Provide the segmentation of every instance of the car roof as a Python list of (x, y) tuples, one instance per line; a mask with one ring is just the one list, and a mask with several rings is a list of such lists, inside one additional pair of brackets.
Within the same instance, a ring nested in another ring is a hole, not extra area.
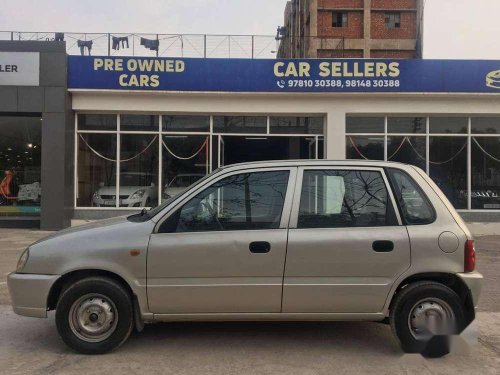
[(338, 160), (317, 159), (313, 160), (289, 160), (265, 161), (242, 163), (234, 164), (222, 167), (219, 169), (226, 171), (253, 168), (289, 167), (303, 167), (326, 166), (360, 166), (386, 168), (393, 167), (404, 169), (413, 168), (413, 166), (408, 164), (392, 162), (365, 160)]

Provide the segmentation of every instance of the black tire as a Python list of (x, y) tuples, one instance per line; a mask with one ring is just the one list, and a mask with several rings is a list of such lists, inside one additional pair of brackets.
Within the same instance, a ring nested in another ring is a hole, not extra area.
[(434, 336), (427, 340), (417, 340), (410, 331), (408, 320), (414, 306), (421, 301), (427, 298), (437, 298), (447, 303), (454, 313), (455, 319), (455, 323), (452, 334), (459, 334), (465, 329), (465, 321), (464, 308), (459, 297), (453, 290), (442, 284), (430, 281), (421, 281), (409, 285), (402, 289), (396, 296), (391, 308), (390, 315), (390, 323), (393, 333), (398, 339), (403, 350), (407, 353), (419, 353), (427, 357), (437, 358), (449, 354), (450, 348), (450, 343), (449, 336)]
[[(71, 349), (84, 354), (103, 354), (116, 349), (126, 341), (130, 334), (133, 328), (133, 307), (130, 295), (125, 288), (114, 280), (103, 277), (90, 277), (75, 282), (64, 289), (59, 299), (56, 310), (56, 324), (58, 332), (62, 339)], [(117, 314), (117, 319), (114, 330), (110, 336), (103, 340), (98, 342), (88, 342), (80, 338), (73, 332), (70, 322), (70, 316), (71, 308), (75, 302), (84, 296), (94, 293), (104, 296), (112, 302), (116, 308)]]

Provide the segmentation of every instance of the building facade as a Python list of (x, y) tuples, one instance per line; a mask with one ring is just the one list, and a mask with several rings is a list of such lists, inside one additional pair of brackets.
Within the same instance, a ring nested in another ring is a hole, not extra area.
[(285, 58), (370, 58), (409, 59), (422, 57), (423, 23), (423, 0), (290, 0), (285, 7), (284, 28), (279, 31), (278, 36), (281, 41), (278, 57)]
[(384, 160), (413, 164), (428, 173), (466, 220), (500, 223), (500, 61), (303, 59), (291, 60), (216, 59), (90, 56), (65, 56), (63, 42), (10, 42), (0, 46), (0, 224), (36, 219), (42, 229), (58, 229), (82, 220), (94, 220), (132, 213), (159, 204), (217, 168), (234, 163), (265, 160), (310, 159), (335, 159)]
[(72, 218), (73, 210), (73, 160), (71, 156), (73, 148), (73, 117), (70, 94), (67, 89), (67, 57), (65, 44), (58, 42), (28, 42), (0, 41), (0, 225), (35, 225), (47, 230), (58, 229), (69, 226)]

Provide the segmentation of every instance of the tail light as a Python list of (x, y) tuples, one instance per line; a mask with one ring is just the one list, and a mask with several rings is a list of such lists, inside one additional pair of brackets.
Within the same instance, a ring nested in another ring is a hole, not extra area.
[(476, 262), (476, 256), (475, 245), (473, 240), (469, 240), (465, 242), (464, 263), (464, 272), (469, 273), (467, 272), (472, 272), (475, 270)]

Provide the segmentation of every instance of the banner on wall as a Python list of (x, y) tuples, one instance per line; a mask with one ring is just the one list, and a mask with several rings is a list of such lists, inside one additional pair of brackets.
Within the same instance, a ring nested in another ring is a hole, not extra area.
[(68, 88), (75, 89), (137, 90), (204, 92), (396, 92), (419, 93), (500, 93), (500, 61), (472, 60), (411, 60), (303, 59), (281, 60), (221, 59), (126, 57), (69, 56), (69, 67)]

